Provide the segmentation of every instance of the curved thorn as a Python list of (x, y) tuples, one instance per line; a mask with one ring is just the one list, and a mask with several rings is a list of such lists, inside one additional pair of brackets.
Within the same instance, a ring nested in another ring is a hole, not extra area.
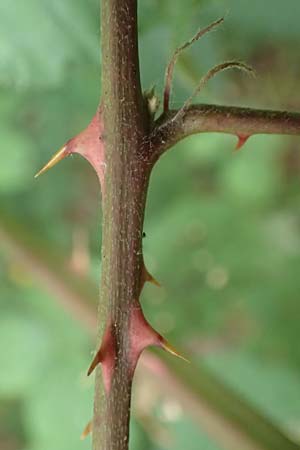
[(248, 135), (237, 135), (238, 141), (236, 145), (235, 150), (236, 151), (240, 150), (244, 145), (246, 143), (250, 136)]
[(93, 420), (89, 421), (87, 425), (85, 427), (80, 437), (81, 440), (83, 440), (90, 434), (91, 434), (93, 426), (92, 421)]
[(41, 175), (47, 171), (67, 156), (66, 148), (68, 147), (64, 146), (53, 155), (53, 156), (46, 165), (43, 166), (40, 170), (34, 177), (35, 178), (36, 178)]
[(169, 353), (187, 362), (188, 363), (190, 363), (190, 361), (177, 351), (167, 340), (163, 339), (161, 343), (162, 348)]

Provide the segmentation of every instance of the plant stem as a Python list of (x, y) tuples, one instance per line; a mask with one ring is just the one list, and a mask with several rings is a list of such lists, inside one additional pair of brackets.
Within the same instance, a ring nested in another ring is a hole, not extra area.
[(166, 114), (162, 115), (157, 121), (152, 136), (152, 140), (157, 152), (162, 153), (184, 138), (194, 134), (205, 132), (220, 132), (232, 134), (238, 137), (249, 137), (255, 134), (275, 134), (300, 135), (300, 113), (296, 113), (284, 111), (263, 110), (247, 108), (215, 105), (199, 104), (191, 106), (185, 111), (183, 116), (176, 117), (180, 110), (171, 110)]
[[(98, 326), (98, 346), (100, 355), (109, 354), (110, 362), (101, 359), (104, 377), (98, 369), (96, 375), (93, 429), (93, 450), (128, 450), (132, 376), (137, 358), (132, 360), (132, 338), (138, 339), (131, 327), (133, 312), (137, 307), (141, 290), (144, 267), (142, 251), (142, 238), (145, 204), (151, 169), (161, 153), (181, 139), (191, 134), (203, 131), (219, 131), (237, 134), (242, 139), (258, 132), (299, 134), (300, 130), (299, 114), (292, 114), (202, 105), (189, 108), (177, 116), (177, 111), (169, 111), (158, 120), (149, 137), (150, 119), (141, 89), (139, 69), (137, 28), (137, 0), (102, 0), (101, 7), (102, 81), (102, 106), (100, 114), (104, 122), (104, 133), (101, 137), (104, 145), (104, 162), (105, 166), (104, 185), (102, 190), (103, 220), (102, 247), (102, 271)], [(104, 335), (104, 342), (110, 342), (105, 351), (100, 345)]]
[(148, 126), (148, 119), (140, 83), (137, 36), (137, 0), (102, 0), (101, 23), (102, 63), (102, 99), (105, 135), (104, 139), (106, 171), (103, 205), (102, 271), (98, 329), (99, 342), (106, 326), (110, 326), (115, 348), (115, 363), (109, 393), (103, 387), (101, 371), (97, 370), (96, 378), (93, 433), (93, 450), (124, 450), (128, 449), (130, 405), (132, 378), (130, 371), (128, 349), (129, 340), (128, 329), (130, 314), (134, 301), (139, 299), (141, 272), (143, 267), (142, 248), (142, 237), (145, 203), (149, 177), (151, 168), (142, 152), (144, 139)]

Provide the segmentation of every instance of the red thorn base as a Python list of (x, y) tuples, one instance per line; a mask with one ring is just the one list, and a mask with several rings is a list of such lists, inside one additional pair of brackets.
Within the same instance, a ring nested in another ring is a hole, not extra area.
[(96, 172), (100, 182), (102, 194), (104, 193), (104, 181), (105, 171), (104, 150), (103, 133), (104, 129), (103, 126), (102, 111), (100, 107), (87, 127), (83, 131), (73, 138), (68, 141), (35, 176), (36, 178), (51, 168), (65, 157), (73, 153), (77, 153), (84, 157), (92, 166)]
[(245, 144), (249, 138), (251, 136), (249, 135), (237, 135), (238, 141), (236, 145), (235, 150), (236, 151), (240, 150)]
[(100, 362), (102, 366), (103, 381), (106, 392), (108, 394), (110, 389), (115, 363), (116, 348), (115, 343), (115, 339), (112, 333), (111, 324), (109, 324), (103, 336), (101, 346), (94, 358), (88, 370), (87, 375), (89, 376), (99, 364)]

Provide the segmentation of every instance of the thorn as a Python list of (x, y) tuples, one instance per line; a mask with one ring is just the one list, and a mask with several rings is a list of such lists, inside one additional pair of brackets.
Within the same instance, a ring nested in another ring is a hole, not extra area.
[(85, 427), (80, 437), (81, 440), (83, 440), (90, 434), (91, 434), (93, 426), (92, 425), (92, 421), (93, 420), (89, 421), (87, 425)]
[(161, 284), (148, 272), (146, 268), (145, 269), (145, 277), (146, 281), (147, 281), (157, 286), (157, 287), (161, 287)]
[(236, 151), (240, 150), (244, 145), (246, 143), (250, 136), (248, 135), (237, 135), (238, 141), (236, 145), (235, 150)]
[(47, 171), (55, 165), (60, 161), (67, 156), (66, 148), (68, 147), (64, 146), (59, 151), (55, 153), (48, 163), (42, 167), (42, 169), (33, 177), (36, 178), (38, 177)]
[(188, 363), (190, 363), (190, 361), (177, 351), (167, 340), (163, 339), (161, 342), (161, 345), (164, 350), (173, 355), (183, 360)]
[(143, 288), (145, 283), (148, 282), (149, 282), (157, 286), (157, 287), (161, 287), (161, 285), (148, 271), (145, 266), (144, 261), (141, 273), (141, 291)]
[(88, 376), (90, 376), (94, 370), (101, 361), (102, 359), (101, 353), (102, 352), (98, 351), (95, 356), (88, 370), (87, 375)]
[(113, 332), (113, 327), (110, 319), (103, 334), (102, 339), (101, 345), (94, 358), (88, 370), (87, 376), (91, 375), (95, 368), (101, 363), (102, 369), (102, 376), (104, 387), (106, 394), (109, 393), (114, 371), (116, 360), (116, 343), (115, 336)]

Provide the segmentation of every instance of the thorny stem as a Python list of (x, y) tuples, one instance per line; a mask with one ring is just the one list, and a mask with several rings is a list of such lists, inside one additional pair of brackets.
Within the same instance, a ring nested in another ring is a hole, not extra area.
[(99, 346), (105, 328), (111, 323), (111, 332), (115, 347), (115, 365), (109, 392), (103, 386), (101, 370), (97, 370), (96, 379), (93, 427), (93, 450), (124, 450), (128, 449), (130, 407), (132, 376), (129, 369), (128, 347), (129, 341), (128, 331), (129, 317), (134, 301), (139, 298), (142, 266), (142, 236), (145, 202), (150, 169), (142, 144), (148, 125), (148, 121), (140, 84), (137, 35), (137, 0), (102, 0), (101, 5), (102, 82), (102, 101), (104, 114), (105, 144), (105, 193), (103, 202), (102, 265), (101, 292), (99, 314)]
[(151, 142), (157, 157), (171, 147), (181, 140), (193, 134), (208, 132), (220, 132), (235, 135), (240, 139), (241, 137), (246, 138), (256, 134), (300, 135), (300, 113), (294, 112), (253, 109), (249, 108), (202, 104), (193, 105), (186, 109), (183, 115), (179, 114), (180, 110), (170, 110), (167, 114), (163, 114), (157, 121), (151, 135)]
[[(239, 108), (231, 108), (203, 105), (192, 107), (187, 103), (182, 111), (166, 111), (153, 127), (141, 90), (139, 70), (137, 28), (137, 0), (102, 0), (101, 21), (102, 67), (102, 106), (104, 125), (104, 135), (105, 171), (103, 197), (102, 270), (98, 333), (98, 349), (103, 336), (110, 346), (103, 349), (102, 355), (110, 353), (109, 386), (103, 382), (101, 371), (97, 370), (96, 377), (93, 429), (93, 450), (128, 450), (131, 391), (133, 371), (139, 354), (135, 353), (133, 362), (132, 342), (139, 346), (141, 329), (132, 331), (131, 325), (140, 322), (148, 334), (147, 339), (152, 332), (144, 320), (138, 304), (144, 268), (142, 249), (142, 237), (145, 205), (149, 178), (153, 165), (162, 153), (181, 139), (191, 134), (206, 131), (216, 131), (232, 133), (244, 138), (258, 132), (300, 134), (300, 114), (256, 111)], [(104, 368), (104, 360), (99, 359)]]
[(153, 166), (163, 152), (180, 140), (192, 134), (211, 131), (236, 134), (239, 149), (252, 134), (263, 133), (300, 134), (300, 114), (275, 111), (267, 111), (211, 105), (190, 105), (194, 96), (209, 79), (221, 70), (231, 67), (248, 69), (245, 65), (235, 62), (224, 63), (215, 67), (202, 78), (195, 92), (178, 111), (168, 110), (169, 98), (174, 67), (178, 54), (223, 20), (217, 21), (202, 31), (176, 51), (167, 69), (164, 103), (164, 112), (158, 120), (153, 122), (158, 101), (151, 91), (144, 98), (141, 88), (139, 71), (137, 25), (137, 0), (102, 0), (101, 23), (102, 63), (102, 102), (96, 114), (86, 129), (70, 140), (36, 175), (40, 175), (71, 153), (79, 153), (89, 161), (96, 171), (101, 186), (103, 214), (102, 253), (102, 271), (98, 326), (98, 350), (88, 372), (92, 371), (98, 363), (102, 363), (102, 373), (98, 369), (96, 377), (93, 427), (93, 450), (128, 450), (132, 378), (140, 354), (148, 345), (156, 345), (177, 356), (181, 356), (166, 340), (149, 325), (144, 316), (138, 299), (145, 281), (156, 282), (143, 265), (142, 242), (144, 214), (149, 178)]

